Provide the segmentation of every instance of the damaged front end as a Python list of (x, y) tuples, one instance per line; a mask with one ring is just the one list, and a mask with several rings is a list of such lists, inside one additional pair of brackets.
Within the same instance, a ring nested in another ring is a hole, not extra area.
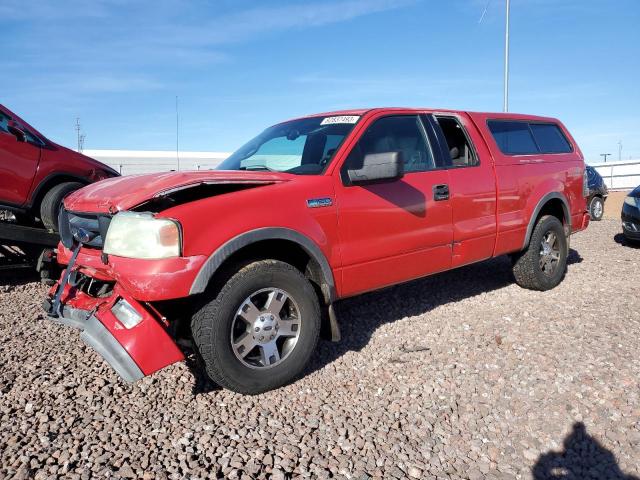
[(134, 381), (185, 358), (177, 342), (187, 336), (184, 319), (189, 318), (192, 312), (191, 289), (210, 252), (185, 254), (182, 226), (179, 221), (165, 216), (164, 211), (180, 205), (287, 180), (270, 174), (260, 173), (216, 172), (177, 172), (152, 176), (119, 177), (90, 185), (66, 198), (59, 217), (60, 242), (57, 252), (58, 262), (66, 267), (59, 281), (50, 291), (43, 307), (54, 321), (80, 329), (82, 340), (103, 356), (122, 378), (128, 381)]
[(93, 272), (94, 276), (88, 276), (76, 262), (83, 246), (95, 238), (89, 231), (76, 227), (72, 232), (73, 239), (71, 256), (60, 281), (50, 290), (48, 298), (44, 301), (43, 306), (53, 321), (76, 328), (81, 330), (80, 339), (103, 357), (107, 362), (125, 381), (132, 382), (185, 358), (169, 332), (169, 323), (148, 302), (140, 302), (115, 281), (103, 273)]

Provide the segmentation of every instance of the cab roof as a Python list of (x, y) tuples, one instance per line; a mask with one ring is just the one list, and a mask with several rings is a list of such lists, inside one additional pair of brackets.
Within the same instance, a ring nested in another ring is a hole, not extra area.
[(497, 119), (531, 120), (536, 121), (558, 121), (554, 118), (525, 114), (505, 112), (483, 112), (443, 109), (428, 107), (377, 107), (373, 108), (368, 108), (350, 109), (317, 113), (306, 115), (292, 119), (291, 120), (306, 118), (338, 116), (362, 116), (369, 113), (402, 112), (431, 113), (468, 114), (473, 117)]

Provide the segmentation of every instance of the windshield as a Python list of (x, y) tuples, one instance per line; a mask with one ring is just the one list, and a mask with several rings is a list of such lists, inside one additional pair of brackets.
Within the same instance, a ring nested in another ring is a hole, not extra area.
[(295, 174), (321, 174), (329, 163), (344, 139), (350, 132), (359, 118), (358, 116), (333, 116), (308, 118), (282, 123), (269, 128), (239, 149), (217, 167), (218, 170), (262, 170), (284, 172)]

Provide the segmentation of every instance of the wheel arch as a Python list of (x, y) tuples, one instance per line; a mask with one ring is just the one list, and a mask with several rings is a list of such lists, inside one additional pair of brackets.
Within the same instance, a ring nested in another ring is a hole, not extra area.
[(36, 187), (33, 191), (28, 207), (30, 210), (39, 209), (41, 203), (46, 193), (54, 187), (62, 183), (69, 182), (78, 182), (87, 185), (90, 183), (87, 178), (72, 173), (62, 172), (51, 174), (44, 178)]
[(557, 217), (563, 224), (568, 237), (571, 231), (571, 216), (568, 202), (565, 196), (559, 192), (550, 192), (543, 196), (538, 202), (532, 212), (527, 228), (523, 246), (523, 250), (528, 247), (533, 231), (539, 219), (542, 215), (549, 214)]
[[(205, 262), (196, 276), (190, 288), (190, 295), (198, 294), (204, 292), (222, 266), (232, 259), (243, 252), (250, 252), (257, 247), (270, 245), (289, 246), (288, 254), (295, 255), (297, 250), (305, 253), (311, 261), (310, 263), (312, 279), (319, 283), (325, 303), (331, 305), (336, 299), (336, 291), (333, 273), (328, 261), (319, 246), (307, 236), (292, 229), (281, 227), (265, 227), (240, 234), (228, 241), (213, 252)], [(268, 248), (260, 255), (269, 258), (273, 250)]]

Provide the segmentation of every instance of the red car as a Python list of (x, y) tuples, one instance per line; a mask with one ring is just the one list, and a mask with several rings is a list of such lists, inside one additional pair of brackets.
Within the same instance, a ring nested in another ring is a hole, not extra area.
[(0, 104), (0, 210), (19, 218), (19, 223), (28, 225), (42, 223), (48, 230), (57, 231), (57, 218), (63, 199), (67, 194), (95, 181), (120, 175), (115, 170), (79, 153), (56, 144), (49, 140), (7, 108)]
[(265, 130), (222, 163), (217, 171), (184, 172), (117, 178), (93, 184), (66, 198), (60, 221), (62, 241), (58, 256), (68, 267), (60, 282), (51, 291), (44, 305), (52, 317), (82, 329), (81, 338), (99, 352), (125, 380), (133, 381), (184, 358), (178, 345), (191, 340), (213, 381), (236, 392), (257, 393), (281, 386), (301, 373), (314, 351), (322, 327), (326, 327), (335, 341), (340, 337), (333, 305), (340, 299), (510, 253), (516, 282), (527, 289), (548, 290), (559, 284), (565, 274), (569, 236), (587, 227), (585, 164), (576, 143), (558, 120), (533, 116), (436, 110), (379, 108), (320, 114), (281, 123)]

